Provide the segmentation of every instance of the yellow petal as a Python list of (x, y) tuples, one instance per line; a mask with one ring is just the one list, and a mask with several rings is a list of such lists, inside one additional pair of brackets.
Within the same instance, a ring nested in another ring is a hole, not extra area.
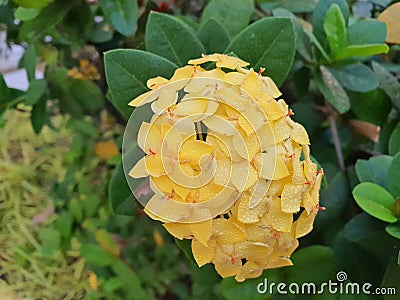
[(196, 261), (199, 267), (200, 267), (208, 263), (213, 259), (215, 251), (215, 241), (211, 240), (208, 244), (209, 245), (204, 245), (200, 242), (193, 238), (192, 242), (191, 247), (192, 245), (192, 251), (194, 258)]
[(237, 217), (240, 222), (248, 224), (251, 223), (255, 223), (259, 221), (261, 216), (265, 214), (267, 206), (266, 205), (266, 200), (255, 207), (251, 208), (249, 206), (251, 198), (251, 194), (246, 192), (241, 195), (241, 197), (237, 200), (239, 203)]
[(305, 128), (300, 124), (292, 121), (293, 122), (289, 123), (292, 127), (292, 129), (290, 133), (290, 137), (296, 142), (302, 145), (306, 145), (310, 144), (307, 132)]
[(292, 129), (287, 120), (285, 119), (287, 118), (283, 118), (273, 123), (273, 129), (276, 143), (279, 143), (286, 139), (290, 137), (290, 132), (291, 134)]
[(293, 215), (281, 211), (281, 206), (280, 199), (278, 198), (273, 198), (269, 204), (269, 207), (266, 216), (266, 221), (276, 230), (284, 232), (289, 232), (291, 229), (292, 224), (293, 220)]
[(153, 155), (149, 155), (145, 157), (145, 163), (146, 169), (149, 175), (152, 176), (158, 177), (164, 174), (165, 174), (164, 166), (163, 163), (161, 153), (158, 152)]
[(221, 100), (228, 105), (238, 111), (246, 111), (250, 105), (250, 101), (246, 98), (242, 96), (241, 96), (239, 88), (232, 86), (234, 87), (226, 88), (222, 88), (217, 91), (216, 94), (220, 100)]
[(141, 106), (145, 104), (149, 103), (158, 98), (159, 92), (158, 90), (152, 90), (140, 95), (129, 103), (128, 105), (131, 106), (138, 107), (136, 106)]
[(258, 265), (254, 262), (250, 261), (247, 261), (242, 267), (239, 273), (235, 276), (236, 281), (241, 282), (245, 281), (247, 279), (251, 278), (255, 278), (259, 277), (262, 273), (264, 269)]
[(284, 257), (280, 257), (273, 260), (268, 261), (267, 265), (264, 267), (267, 269), (273, 269), (287, 266), (291, 266), (293, 265), (292, 261), (288, 258)]
[(256, 99), (260, 97), (262, 93), (261, 88), (259, 77), (254, 71), (252, 68), (245, 78), (241, 87), (245, 92), (253, 98)]
[(154, 90), (165, 84), (169, 82), (169, 80), (165, 78), (158, 76), (157, 77), (149, 79), (146, 84), (147, 84), (147, 87)]
[(303, 190), (304, 190), (304, 186), (302, 185), (286, 184), (284, 187), (281, 197), (281, 207), (283, 212), (290, 213), (295, 213), (299, 211), (300, 209), (301, 202)]
[(258, 101), (259, 106), (261, 107), (267, 119), (267, 120), (272, 121), (277, 120), (283, 117), (288, 113), (281, 109), (282, 108), (276, 100), (272, 98), (267, 95), (263, 94), (261, 98)]
[(172, 192), (172, 183), (168, 176), (162, 176), (158, 177), (151, 177), (150, 180), (150, 185), (152, 190), (156, 193), (171, 194)]
[(259, 129), (258, 129), (256, 133), (259, 140), (260, 146), (262, 151), (266, 150), (269, 147), (276, 144), (274, 133), (270, 123), (266, 123)]
[(240, 270), (242, 266), (242, 263), (240, 259), (236, 259), (233, 255), (234, 254), (228, 255), (227, 255), (225, 250), (221, 250), (219, 246), (215, 248), (215, 253), (214, 257), (212, 261), (215, 265), (215, 268), (217, 272), (221, 277), (225, 278), (227, 277), (234, 276), (239, 273)]
[(256, 155), (253, 160), (255, 165), (257, 169), (260, 173), (260, 177), (265, 179), (272, 180), (278, 180), (290, 175), (286, 165), (284, 157), (282, 155), (278, 155), (271, 151), (272, 152), (266, 153), (261, 153)]
[(278, 88), (273, 80), (269, 77), (261, 77), (261, 79), (264, 85), (263, 86), (265, 90), (271, 97), (276, 98), (280, 97), (282, 94)]
[(203, 122), (207, 127), (209, 129), (213, 131), (224, 135), (231, 136), (237, 133), (237, 131), (235, 121), (230, 121), (227, 117), (214, 115), (210, 115), (210, 116), (203, 120)]
[(299, 238), (306, 235), (310, 232), (311, 232), (316, 215), (317, 210), (315, 210), (316, 212), (308, 215), (306, 211), (303, 211), (300, 216), (295, 222), (293, 225), (295, 229), (295, 238)]
[(162, 140), (161, 137), (161, 133), (158, 127), (153, 123), (151, 123), (143, 122), (140, 127), (138, 133), (137, 141), (138, 145), (145, 153), (149, 154), (152, 152), (159, 152), (161, 148), (161, 144)]
[(207, 246), (207, 244), (211, 236), (212, 230), (212, 219), (201, 222), (195, 223), (189, 223), (194, 238), (205, 246)]
[(239, 192), (245, 191), (246, 190), (252, 187), (258, 180), (258, 173), (254, 166), (246, 160), (236, 163), (232, 163), (232, 173), (231, 180), (233, 184)]
[(246, 76), (246, 75), (241, 73), (235, 72), (230, 72), (225, 74), (223, 80), (232, 84), (238, 86), (242, 84)]
[(188, 140), (183, 143), (183, 144), (180, 149), (179, 154), (179, 158), (181, 162), (189, 163), (193, 168), (198, 167), (200, 162), (200, 158), (205, 155), (209, 155), (213, 153), (213, 151), (214, 147), (211, 145), (203, 141), (197, 140)]
[(226, 219), (222, 218), (218, 218), (213, 220), (212, 233), (213, 236), (219, 244), (230, 244), (237, 243), (243, 241), (246, 237), (246, 233), (242, 229), (232, 222)]
[(254, 133), (250, 135), (249, 136), (237, 134), (232, 137), (232, 141), (234, 146), (234, 148), (239, 155), (243, 158), (250, 161), (259, 151), (260, 153), (260, 146), (257, 135)]
[(263, 179), (259, 179), (261, 180), (258, 180), (254, 187), (251, 190), (251, 196), (252, 194), (249, 204), (249, 208), (253, 208), (257, 206), (266, 196), (270, 185), (270, 183)]
[(188, 239), (192, 238), (192, 233), (191, 229), (190, 224), (178, 223), (167, 223), (163, 224), (164, 228), (173, 236), (181, 240), (184, 239)]
[(143, 157), (138, 161), (134, 167), (130, 170), (129, 175), (130, 176), (134, 178), (140, 178), (149, 176), (149, 174), (146, 167), (146, 157)]

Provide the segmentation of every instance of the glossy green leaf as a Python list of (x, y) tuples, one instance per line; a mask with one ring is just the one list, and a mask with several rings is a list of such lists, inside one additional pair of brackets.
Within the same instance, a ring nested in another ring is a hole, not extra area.
[(390, 155), (396, 155), (400, 150), (400, 123), (398, 123), (391, 134), (388, 145), (388, 150)]
[(211, 17), (217, 19), (227, 30), (230, 35), (233, 36), (239, 33), (243, 29), (247, 26), (250, 21), (251, 16), (254, 10), (254, 5), (252, 0), (211, 0), (204, 9), (201, 20), (201, 24), (207, 21), (207, 19)]
[(262, 19), (252, 24), (235, 37), (225, 52), (233, 52), (239, 57), (244, 60), (250, 62), (252, 68), (257, 70), (264, 66), (266, 69), (265, 75), (271, 77), (279, 87), (283, 83), (289, 72), (293, 62), (295, 51), (295, 38), (293, 26), (290, 19), (273, 17)]
[(391, 102), (389, 98), (384, 92), (384, 91), (379, 88), (372, 91), (366, 93), (362, 93), (350, 92), (349, 95), (351, 102), (351, 108), (353, 112), (359, 120), (365, 121), (371, 123), (382, 126), (387, 122), (387, 118), (392, 106)]
[(105, 16), (108, 21), (111, 22), (117, 31), (124, 35), (129, 35), (133, 34), (137, 26), (138, 12), (137, 0), (99, 0), (99, 4), (102, 9)]
[(310, 282), (317, 284), (319, 284), (333, 278), (335, 269), (334, 252), (332, 248), (320, 245), (313, 245), (294, 252), (291, 258), (295, 267), (290, 267), (286, 269), (288, 276), (288, 282), (295, 282), (299, 283)]
[(395, 200), (391, 194), (386, 190), (382, 187), (374, 183), (368, 182), (363, 182), (356, 186), (352, 192), (355, 199), (358, 205), (365, 211), (369, 214), (383, 221), (393, 223), (397, 221), (397, 218), (393, 214), (391, 210)]
[(385, 227), (386, 232), (395, 238), (400, 239), (400, 225), (398, 224), (390, 224)]
[(372, 182), (384, 187), (386, 182), (388, 171), (393, 159), (391, 156), (385, 155), (380, 155), (378, 156), (374, 156), (367, 160), (362, 159), (358, 159), (355, 165), (357, 176), (360, 182)]
[(38, 79), (40, 80), (35, 80), (31, 81), (25, 95), (23, 96), (26, 98), (25, 105), (33, 105), (37, 103), (42, 95), (44, 94), (47, 88), (47, 82), (43, 79)]
[(30, 46), (25, 52), (19, 62), (19, 68), (25, 68), (29, 82), (35, 80), (36, 62), (36, 50), (34, 46)]
[(122, 165), (123, 164), (119, 164), (115, 169), (111, 178), (109, 188), (109, 199), (111, 203), (113, 210), (116, 214), (127, 215), (134, 215), (136, 205), (135, 201), (136, 201), (130, 189), (125, 176)]
[(46, 107), (46, 99), (42, 99), (36, 103), (32, 108), (31, 115), (30, 120), (31, 118), (31, 123), (35, 133), (39, 134), (47, 118)]
[(397, 153), (394, 157), (392, 162), (389, 168), (388, 169), (388, 174), (386, 180), (386, 186), (390, 193), (395, 197), (400, 197), (400, 153)]
[(228, 33), (220, 22), (213, 18), (210, 18), (204, 22), (200, 27), (196, 34), (198, 38), (201, 42), (206, 50), (206, 54), (219, 53), (223, 53), (230, 42), (230, 38)]
[(318, 0), (295, 0), (297, 1), (289, 0), (280, 0), (282, 1), (278, 1), (278, 5), (294, 13), (300, 13), (313, 12), (315, 9), (316, 5), (318, 2)]
[(353, 64), (339, 67), (328, 67), (329, 70), (343, 87), (351, 91), (360, 92), (366, 92), (371, 91), (377, 88), (379, 84), (373, 72), (370, 68), (365, 65), (360, 63)]
[(334, 56), (343, 49), (347, 46), (347, 38), (346, 23), (341, 10), (337, 4), (332, 4), (326, 13), (323, 26), (331, 51)]
[(400, 84), (396, 78), (380, 64), (377, 63), (373, 61), (372, 66), (376, 76), (378, 79), (380, 86), (387, 94), (391, 99), (395, 107), (400, 110)]
[(347, 112), (350, 108), (350, 100), (348, 96), (339, 82), (329, 70), (329, 69), (323, 66), (320, 66), (320, 72), (317, 72), (316, 77), (315, 75), (315, 80), (320, 91), (324, 96), (328, 102), (329, 102), (341, 113)]
[(355, 23), (348, 27), (347, 32), (348, 45), (355, 45), (376, 44), (385, 43), (386, 33), (386, 23), (382, 22), (375, 19), (364, 19), (366, 20), (361, 20)]
[(29, 8), (42, 8), (48, 5), (55, 0), (13, 0), (15, 3), (22, 7)]
[(280, 8), (276, 8), (278, 9), (273, 10), (273, 15), (277, 17), (283, 17), (290, 18), (292, 22), (294, 29), (295, 36), (296, 42), (296, 49), (298, 53), (303, 56), (303, 58), (307, 60), (307, 61), (311, 61), (312, 59), (311, 48), (311, 44), (310, 39), (304, 31), (302, 26), (298, 18), (292, 13), (288, 10)]
[(139, 95), (148, 91), (146, 84), (147, 80), (154, 77), (159, 76), (170, 78), (177, 66), (166, 59), (151, 53), (137, 50), (124, 50), (114, 50), (110, 51), (105, 54), (105, 68), (107, 81), (115, 106), (127, 119), (133, 110), (128, 104), (132, 100)]
[(349, 17), (349, 10), (348, 5), (346, 0), (320, 0), (316, 6), (312, 16), (311, 22), (313, 27), (313, 33), (317, 39), (326, 50), (327, 48), (327, 44), (326, 35), (324, 29), (324, 25), (325, 17), (328, 11), (333, 4), (337, 4), (341, 11), (344, 18), (346, 24)]
[(364, 213), (355, 216), (347, 223), (336, 237), (334, 247), (340, 270), (346, 271), (349, 277), (352, 281), (363, 282), (370, 282), (378, 287), (381, 283), (384, 272), (382, 265), (386, 265), (390, 261), (394, 247), (400, 245), (400, 241), (393, 238), (384, 232), (387, 224)]
[(138, 299), (148, 299), (149, 297), (144, 290), (141, 285), (141, 281), (137, 273), (132, 270), (127, 264), (120, 260), (115, 260), (111, 266), (112, 270), (115, 272), (119, 279), (123, 282), (125, 287), (129, 294), (131, 299), (135, 298)]
[(338, 59), (343, 59), (351, 57), (366, 57), (374, 55), (388, 53), (389, 49), (389, 47), (385, 44), (368, 44), (364, 45), (354, 45), (348, 46), (336, 54), (335, 58)]
[(21, 21), (28, 21), (33, 19), (40, 13), (41, 9), (33, 8), (18, 7), (15, 12), (14, 15), (15, 18)]
[(152, 12), (149, 17), (146, 28), (145, 42), (146, 50), (166, 58), (179, 66), (183, 66), (187, 64), (188, 60), (200, 57), (202, 53), (205, 53), (205, 49), (199, 40), (192, 31), (180, 20), (172, 16), (165, 14), (154, 12)]

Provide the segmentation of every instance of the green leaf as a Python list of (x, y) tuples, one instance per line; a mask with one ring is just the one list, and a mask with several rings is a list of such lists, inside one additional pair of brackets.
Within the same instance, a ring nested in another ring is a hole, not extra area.
[(99, 43), (97, 44), (104, 43), (110, 41), (113, 37), (114, 32), (113, 31), (109, 23), (104, 21), (103, 21), (99, 23), (95, 23), (92, 29), (90, 36), (90, 40), (94, 43)]
[(387, 118), (390, 111), (392, 107), (391, 102), (389, 98), (384, 92), (384, 91), (378, 88), (372, 91), (365, 93), (360, 93), (350, 92), (349, 95), (351, 102), (351, 108), (354, 113), (358, 119), (364, 121), (372, 123), (378, 125), (383, 125), (387, 122)]
[(302, 26), (299, 20), (294, 14), (289, 11), (285, 9), (280, 8), (276, 8), (278, 9), (273, 10), (273, 15), (277, 17), (283, 17), (290, 18), (292, 22), (294, 29), (295, 36), (296, 42), (296, 49), (303, 57), (305, 59), (308, 61), (312, 60), (311, 48), (311, 44), (310, 39), (304, 31)]
[(234, 39), (228, 47), (225, 53), (234, 52), (237, 56), (246, 61), (250, 62), (252, 68), (257, 70), (263, 67), (267, 68), (266, 75), (272, 78), (279, 87), (282, 84), (289, 72), (293, 62), (295, 51), (295, 37), (292, 22), (286, 18), (281, 18), (271, 17), (262, 19), (250, 25), (238, 35)]
[(295, 0), (297, 1), (289, 0), (280, 0), (278, 4), (279, 6), (291, 11), (291, 12), (296, 13), (300, 13), (313, 12), (315, 9), (316, 5), (318, 2), (318, 0)]
[(400, 225), (398, 224), (390, 224), (385, 227), (385, 231), (389, 234), (395, 238), (400, 239)]
[(25, 68), (29, 82), (35, 80), (36, 62), (36, 51), (34, 46), (30, 46), (25, 52), (19, 62), (19, 68)]
[(254, 5), (252, 0), (211, 0), (207, 5), (204, 10), (202, 14), (201, 20), (201, 24), (207, 21), (210, 17), (218, 20), (227, 30), (230, 35), (233, 36), (237, 34), (248, 25), (252, 14), (254, 10)]
[(311, 23), (313, 27), (313, 33), (318, 41), (322, 44), (323, 48), (327, 49), (326, 34), (325, 35), (324, 25), (325, 17), (328, 11), (333, 4), (337, 4), (341, 11), (346, 24), (349, 17), (349, 10), (348, 5), (346, 0), (320, 0), (316, 6), (312, 18)]
[(333, 4), (328, 10), (325, 16), (323, 27), (332, 53), (334, 56), (347, 46), (347, 38), (346, 23), (341, 10), (337, 4)]
[(373, 61), (372, 64), (373, 69), (378, 79), (380, 86), (387, 94), (391, 99), (393, 103), (394, 106), (399, 110), (400, 110), (400, 84), (396, 78), (381, 65)]
[(85, 259), (88, 264), (91, 264), (97, 266), (106, 266), (110, 265), (118, 259), (112, 255), (105, 250), (100, 246), (97, 244), (83, 244), (80, 248), (80, 253)]
[(364, 45), (354, 45), (348, 46), (336, 54), (335, 58), (338, 59), (343, 59), (355, 56), (356, 57), (366, 57), (379, 54), (388, 53), (389, 49), (389, 47), (385, 44), (368, 44)]
[(136, 273), (128, 266), (124, 262), (120, 260), (115, 260), (111, 266), (112, 269), (118, 277), (124, 284), (125, 289), (127, 290), (130, 295), (129, 299), (149, 299), (149, 296), (147, 296), (145, 291), (141, 285), (141, 281), (137, 273)]
[(30, 116), (32, 126), (36, 134), (39, 134), (47, 118), (46, 107), (46, 99), (41, 99), (41, 100), (34, 105), (33, 105), (31, 113), (31, 118)]
[(343, 87), (351, 91), (358, 92), (366, 92), (371, 91), (377, 88), (379, 84), (374, 74), (370, 68), (360, 63), (337, 67), (328, 67), (329, 70)]
[(93, 82), (88, 80), (74, 79), (71, 83), (69, 87), (71, 94), (81, 105), (86, 113), (90, 114), (94, 114), (99, 111), (104, 107), (104, 97), (102, 92), (98, 86)]
[(192, 31), (180, 20), (172, 16), (165, 14), (154, 12), (152, 12), (149, 17), (146, 28), (145, 43), (147, 51), (163, 56), (179, 66), (183, 66), (187, 64), (188, 60), (200, 57), (205, 51), (204, 47)]
[(200, 27), (196, 34), (198, 38), (201, 42), (206, 50), (206, 54), (219, 53), (223, 53), (230, 42), (230, 37), (226, 30), (220, 22), (213, 18), (210, 18), (204, 22)]
[(119, 111), (128, 119), (133, 109), (127, 104), (136, 97), (141, 94), (148, 91), (146, 84), (147, 80), (154, 77), (159, 76), (170, 78), (177, 66), (164, 58), (151, 53), (137, 50), (113, 50), (105, 53), (105, 67), (107, 82), (114, 102)]
[(99, 4), (107, 20), (112, 23), (116, 30), (122, 34), (127, 36), (132, 34), (136, 31), (138, 16), (138, 8), (136, 0), (99, 0)]
[(372, 157), (368, 160), (358, 159), (355, 165), (357, 176), (360, 182), (372, 182), (384, 187), (385, 185), (388, 171), (393, 159), (391, 156), (383, 155), (379, 155), (381, 156), (376, 156)]
[[(397, 257), (391, 254), (391, 258), (386, 268), (381, 285), (379, 286), (387, 288), (386, 289), (386, 295), (383, 295), (383, 300), (396, 300), (397, 297), (398, 299), (398, 295), (400, 288), (400, 281), (398, 280), (400, 277), (400, 252)], [(389, 288), (391, 288), (391, 293), (389, 293)], [(399, 234), (396, 238), (400, 238)]]
[(39, 237), (42, 243), (41, 250), (42, 254), (47, 256), (51, 256), (52, 255), (58, 250), (59, 250), (60, 244), (60, 235), (58, 231), (54, 229), (50, 228), (41, 228), (39, 232)]
[(355, 199), (358, 205), (365, 211), (369, 214), (381, 220), (386, 222), (393, 223), (397, 221), (397, 218), (393, 214), (391, 210), (394, 204), (395, 200), (391, 194), (386, 190), (382, 187), (374, 183), (367, 182), (363, 182), (356, 186), (352, 192)]
[(42, 8), (48, 5), (55, 0), (13, 0), (13, 2), (14, 2), (20, 6), (27, 8)]
[(179, 248), (183, 251), (186, 257), (191, 263), (192, 265), (196, 267), (197, 265), (197, 264), (193, 256), (191, 248), (191, 241), (186, 239), (181, 240), (176, 238), (174, 238), (175, 242)]
[(336, 237), (334, 248), (338, 262), (338, 267), (347, 272), (352, 281), (361, 282), (369, 282), (377, 286), (381, 284), (384, 271), (382, 267), (388, 263), (393, 253), (394, 247), (400, 245), (400, 241), (393, 238), (384, 232), (385, 227), (387, 224), (372, 217), (365, 213), (362, 213), (353, 217), (344, 227)]
[(334, 274), (335, 269), (334, 252), (332, 248), (320, 245), (313, 245), (294, 252), (291, 258), (295, 267), (286, 268), (288, 282), (295, 282), (299, 283), (310, 282), (317, 284), (327, 281), (335, 276), (335, 272)]
[(391, 155), (396, 155), (400, 150), (400, 123), (398, 123), (391, 134), (389, 141), (388, 148), (390, 156)]
[(47, 83), (44, 79), (40, 79), (38, 80), (34, 80), (30, 82), (28, 89), (25, 95), (23, 96), (27, 99), (26, 100), (24, 104), (30, 106), (35, 104), (39, 101), (40, 97), (44, 94), (47, 88)]
[(400, 186), (399, 182), (400, 174), (400, 153), (397, 153), (394, 157), (392, 162), (389, 168), (388, 169), (388, 174), (386, 178), (386, 186), (390, 193), (395, 197), (400, 197)]
[(0, 104), (5, 104), (12, 100), (11, 90), (7, 87), (6, 83), (2, 74), (0, 74)]
[(243, 282), (238, 282), (232, 277), (225, 278), (221, 280), (221, 284), (219, 287), (220, 292), (226, 300), (258, 300), (269, 299), (264, 294), (257, 292), (257, 286), (262, 282), (264, 282), (264, 278), (267, 278), (268, 283), (273, 282), (280, 282), (279, 278), (275, 275), (276, 276), (268, 276), (262, 275), (258, 278), (248, 279)]
[(135, 202), (136, 200), (133, 195), (130, 189), (128, 184), (123, 170), (122, 163), (115, 168), (109, 186), (109, 199), (111, 203), (113, 210), (116, 214), (126, 215), (130, 215), (130, 216), (134, 215), (136, 203)]
[(28, 21), (33, 19), (40, 13), (41, 9), (33, 8), (18, 7), (15, 12), (14, 15), (15, 19), (17, 19), (21, 21)]
[(395, 120), (391, 120), (383, 125), (379, 134), (379, 151), (384, 154), (388, 154), (388, 148), (390, 137), (395, 127), (397, 126), (398, 122)]
[[(19, 40), (28, 41), (36, 37), (40, 36), (44, 36), (48, 31), (50, 29), (61, 21), (68, 13), (73, 7), (76, 3), (75, 1), (65, 0), (58, 0), (53, 2), (41, 10), (37, 17), (29, 21), (24, 22), (21, 26), (18, 36)], [(46, 30), (42, 29), (46, 28)]]
[(347, 36), (348, 44), (351, 45), (379, 44), (384, 43), (386, 36), (386, 23), (382, 22), (375, 19), (364, 19), (366, 20), (361, 20), (355, 23), (348, 27), (347, 32)]
[(338, 81), (334, 76), (329, 70), (329, 69), (323, 66), (320, 66), (319, 71), (321, 71), (316, 73), (315, 80), (320, 91), (326, 99), (329, 102), (341, 113), (347, 112), (350, 108), (350, 100), (343, 88)]
[(83, 208), (81, 204), (81, 202), (76, 199), (72, 199), (69, 204), (68, 207), (69, 212), (70, 212), (72, 217), (74, 218), (77, 223), (79, 223), (82, 221), (83, 215)]

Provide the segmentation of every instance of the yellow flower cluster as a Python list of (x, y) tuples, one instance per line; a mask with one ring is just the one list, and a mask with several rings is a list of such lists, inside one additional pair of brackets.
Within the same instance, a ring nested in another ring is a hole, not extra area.
[[(131, 106), (151, 105), (154, 115), (149, 123), (142, 122), (138, 134), (137, 143), (146, 154), (131, 170), (129, 175), (135, 178), (149, 177), (151, 189), (155, 195), (145, 204), (145, 212), (154, 219), (162, 221), (166, 230), (178, 239), (191, 239), (194, 258), (199, 266), (212, 262), (221, 277), (234, 276), (239, 281), (260, 276), (264, 269), (291, 265), (290, 255), (298, 246), (298, 239), (311, 231), (315, 217), (319, 209), (319, 190), (323, 174), (310, 159), (308, 135), (304, 127), (291, 119), (292, 112), (283, 99), (276, 100), (282, 95), (271, 78), (262, 76), (263, 69), (258, 72), (244, 68), (249, 65), (241, 59), (222, 54), (213, 54), (189, 61), (189, 65), (176, 70), (171, 79), (159, 77), (148, 80), (150, 91), (132, 100)], [(213, 69), (208, 70), (199, 66), (206, 64)]]

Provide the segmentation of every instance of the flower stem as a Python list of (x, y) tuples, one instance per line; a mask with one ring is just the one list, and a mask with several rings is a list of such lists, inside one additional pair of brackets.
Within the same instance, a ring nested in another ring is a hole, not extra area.
[(201, 141), (204, 141), (202, 131), (201, 124), (200, 122), (196, 122), (196, 127), (198, 136)]

